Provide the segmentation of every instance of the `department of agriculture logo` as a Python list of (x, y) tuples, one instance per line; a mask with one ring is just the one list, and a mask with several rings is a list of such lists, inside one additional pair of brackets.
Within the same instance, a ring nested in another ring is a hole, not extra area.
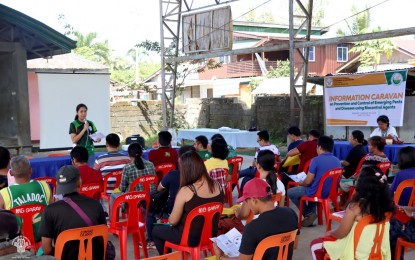
[(394, 73), (391, 78), (391, 80), (392, 84), (397, 85), (398, 85), (402, 82), (403, 78), (401, 74), (399, 73)]
[(332, 78), (327, 78), (326, 81), (326, 85), (327, 87), (331, 87), (333, 83)]
[(11, 243), (11, 244), (17, 248), (17, 253), (20, 255), (15, 257), (16, 258), (29, 258), (23, 254), (25, 253), (27, 247), (31, 245), (30, 241), (27, 237), (23, 236), (18, 236), (12, 240)]

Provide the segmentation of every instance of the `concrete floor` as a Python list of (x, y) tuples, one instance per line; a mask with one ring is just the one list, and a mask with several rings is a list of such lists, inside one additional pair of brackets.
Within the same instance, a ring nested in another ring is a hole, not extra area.
[[(325, 235), (325, 225), (316, 225), (306, 228), (302, 228), (299, 240), (298, 248), (294, 251), (293, 260), (305, 260), (312, 259), (309, 248), (310, 242), (314, 239)], [(128, 249), (127, 247), (128, 259), (134, 259), (134, 252), (132, 240), (132, 236), (129, 236), (128, 241)], [(108, 239), (113, 242), (115, 247), (117, 251), (117, 255), (116, 259), (120, 259), (119, 253), (119, 249), (118, 238), (110, 234)], [(243, 156), (244, 158), (243, 169), (251, 165), (254, 156)], [(411, 250), (405, 254), (405, 259), (415, 259), (415, 250)], [(157, 250), (148, 250), (150, 256), (154, 256), (158, 255)], [(298, 210), (293, 203), (290, 203), (291, 208), (293, 208), (298, 214)], [(234, 201), (237, 197), (237, 193), (235, 188), (234, 193)], [(338, 223), (333, 223), (333, 229), (337, 228)], [(142, 252), (140, 257), (143, 258)]]

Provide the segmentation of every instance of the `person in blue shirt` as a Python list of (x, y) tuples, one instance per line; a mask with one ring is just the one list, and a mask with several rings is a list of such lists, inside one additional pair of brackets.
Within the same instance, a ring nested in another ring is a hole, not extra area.
[[(302, 196), (313, 196), (317, 191), (322, 176), (328, 171), (335, 168), (340, 168), (341, 164), (338, 158), (333, 155), (332, 152), (334, 146), (334, 142), (329, 136), (322, 136), (318, 138), (317, 151), (318, 156), (312, 159), (308, 171), (307, 176), (304, 181), (299, 182), (299, 187), (290, 188), (287, 193), (292, 202), (299, 208), (300, 200)], [(303, 213), (304, 219), (302, 222), (302, 227), (307, 227), (312, 226), (317, 217), (316, 212), (316, 203), (309, 202), (303, 205)], [(327, 196), (330, 192), (331, 180), (325, 183), (323, 187), (323, 196)]]

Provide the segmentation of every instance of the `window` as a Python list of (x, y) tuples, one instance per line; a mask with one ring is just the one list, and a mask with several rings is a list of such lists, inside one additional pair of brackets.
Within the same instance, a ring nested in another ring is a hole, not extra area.
[(224, 64), (229, 63), (229, 56), (220, 56), (219, 58), (219, 62), (223, 63)]
[[(309, 61), (315, 61), (315, 48), (316, 47), (313, 46), (309, 47)], [(306, 48), (303, 48), (303, 54), (305, 57), (306, 52)]]
[(347, 44), (341, 44), (337, 45), (337, 61), (340, 62), (347, 62), (348, 60), (348, 49)]

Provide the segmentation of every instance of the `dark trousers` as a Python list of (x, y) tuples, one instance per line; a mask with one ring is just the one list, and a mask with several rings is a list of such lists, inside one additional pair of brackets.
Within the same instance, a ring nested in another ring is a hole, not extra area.
[(177, 228), (173, 227), (169, 225), (161, 224), (155, 224), (152, 231), (152, 236), (157, 250), (160, 255), (164, 254), (163, 253), (165, 242), (168, 241), (177, 244), (179, 244), (181, 240), (182, 232)]
[[(401, 237), (410, 242), (415, 242), (415, 221), (413, 220), (412, 220), (405, 224), (399, 221), (394, 218), (391, 218), (390, 223), (390, 237), (391, 255), (393, 260), (396, 248), (397, 238)], [(404, 260), (404, 250), (402, 250), (401, 259), (399, 260)], [(396, 259), (394, 260), (398, 260), (400, 259)]]

